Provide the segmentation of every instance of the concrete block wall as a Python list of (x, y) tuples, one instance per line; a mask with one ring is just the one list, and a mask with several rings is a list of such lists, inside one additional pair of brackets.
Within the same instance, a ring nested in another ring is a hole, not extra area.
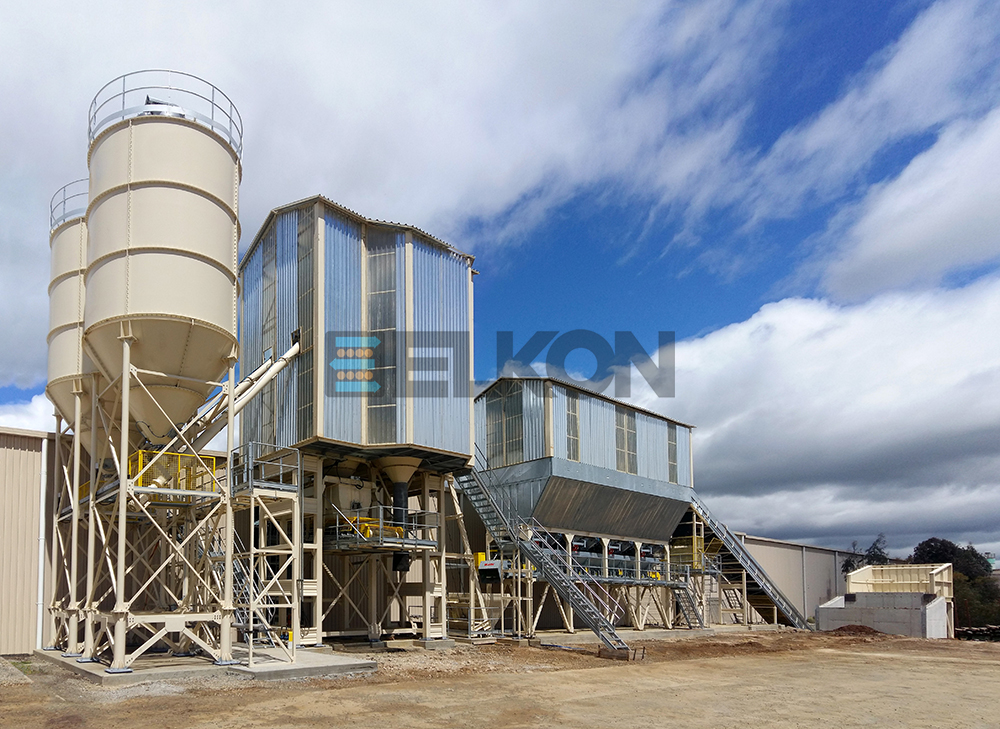
[(833, 630), (848, 625), (863, 625), (885, 633), (915, 637), (948, 638), (947, 602), (945, 598), (929, 596), (919, 593), (856, 593), (852, 595), (839, 596), (816, 608), (816, 620), (819, 630)]

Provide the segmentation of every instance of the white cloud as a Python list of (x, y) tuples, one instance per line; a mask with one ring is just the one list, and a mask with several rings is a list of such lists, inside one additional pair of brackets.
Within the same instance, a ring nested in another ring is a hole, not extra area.
[(858, 186), (876, 156), (898, 142), (926, 134), (937, 134), (941, 126), (954, 120), (980, 116), (1000, 100), (1000, 5), (990, 0), (940, 0), (921, 13), (894, 45), (882, 51), (837, 100), (826, 107), (814, 118), (784, 133), (758, 163), (750, 176), (746, 196), (749, 213), (755, 218), (789, 217), (809, 203), (829, 201)]
[(883, 295), (858, 306), (837, 306), (821, 300), (788, 299), (765, 306), (751, 318), (696, 339), (679, 343), (676, 351), (677, 397), (670, 401), (638, 396), (647, 406), (699, 426), (695, 434), (696, 485), (735, 528), (801, 538), (886, 532), (898, 539), (918, 528), (944, 536), (988, 531), (995, 542), (1000, 536), (994, 517), (1000, 502), (1000, 329), (1000, 278), (992, 277), (961, 289)]
[(888, 288), (916, 284), (935, 284), (952, 270), (993, 262), (1000, 254), (1000, 107), (975, 124), (957, 122), (948, 128), (932, 148), (915, 158), (897, 178), (871, 191), (861, 205), (856, 218), (844, 234), (840, 252), (829, 264), (824, 277), (824, 288), (842, 299), (859, 299)]
[(44, 394), (39, 394), (27, 402), (0, 404), (0, 427), (14, 428), (47, 432), (53, 431), (55, 426), (54, 410), (52, 405)]
[(494, 239), (523, 232), (584, 186), (608, 182), (627, 193), (655, 188), (704, 206), (728, 181), (727, 155), (737, 139), (753, 81), (781, 34), (774, 20), (782, 2), (707, 0), (696, 4), (571, 2), (478, 4), (457, 1), (387, 7), (358, 2), (319, 6), (305, 2), (217, 4), (107, 0), (82, 6), (42, 0), (6, 9), (0, 29), (0, 97), (8, 101), (0, 147), (0, 255), (19, 264), (0, 271), (0, 304), (18, 307), (18, 316), (0, 320), (0, 341), (17, 343), (0, 357), (0, 384), (31, 385), (43, 380), (48, 198), (60, 185), (86, 174), (86, 111), (94, 92), (118, 74), (139, 68), (181, 68), (209, 79), (233, 98), (242, 113), (246, 131), (241, 213), (246, 243), (271, 207), (320, 192), (369, 215), (417, 224), (464, 247), (477, 241), (454, 239), (469, 221), (483, 221)]

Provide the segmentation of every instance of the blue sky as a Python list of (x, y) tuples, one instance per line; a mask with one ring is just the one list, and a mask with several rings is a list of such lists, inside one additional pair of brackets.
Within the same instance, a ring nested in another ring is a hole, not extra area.
[(1000, 551), (1000, 98), (1000, 5), (984, 0), (819, 3), (792, 1), (423, 3), (144, 3), (104, 0), (86, 6), (44, 0), (0, 11), (0, 96), (6, 112), (0, 148), (0, 291), (7, 312), (0, 325), (0, 424), (44, 428), (48, 199), (59, 186), (86, 174), (85, 110), (96, 89), (125, 70), (175, 67), (209, 79), (237, 101), (246, 127), (241, 213), (244, 245), (274, 206), (319, 192), (370, 217), (412, 223), (476, 255), (476, 377), (494, 376), (496, 331), (513, 330), (517, 346), (539, 329), (631, 330), (651, 349), (659, 329), (677, 332), (677, 397), (665, 401), (639, 388), (635, 401), (696, 425), (696, 483), (710, 505), (737, 530), (840, 547), (884, 533), (898, 555), (932, 534)]

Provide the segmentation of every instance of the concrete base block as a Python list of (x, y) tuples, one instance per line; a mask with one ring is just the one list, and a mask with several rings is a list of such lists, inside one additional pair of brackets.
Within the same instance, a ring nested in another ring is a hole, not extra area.
[(449, 638), (444, 638), (440, 639), (419, 639), (413, 642), (415, 647), (431, 650), (442, 650), (451, 649), (456, 646), (456, 641)]

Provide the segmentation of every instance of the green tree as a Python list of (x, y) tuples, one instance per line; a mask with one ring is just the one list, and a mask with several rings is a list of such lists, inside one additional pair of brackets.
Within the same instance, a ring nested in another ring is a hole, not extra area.
[(886, 548), (887, 541), (884, 533), (879, 533), (871, 545), (862, 553), (856, 540), (852, 542), (850, 553), (845, 557), (841, 567), (842, 572), (846, 574), (868, 565), (875, 565), (888, 564), (890, 560)]
[(992, 569), (988, 559), (971, 545), (961, 547), (949, 540), (932, 537), (917, 545), (909, 560), (917, 564), (952, 563), (954, 571), (954, 602), (956, 614), (956, 627), (968, 627), (1000, 624), (1000, 585), (992, 578)]
[(866, 550), (864, 558), (867, 565), (882, 565), (889, 564), (890, 559), (886, 549), (887, 540), (884, 533), (879, 533), (875, 540)]

